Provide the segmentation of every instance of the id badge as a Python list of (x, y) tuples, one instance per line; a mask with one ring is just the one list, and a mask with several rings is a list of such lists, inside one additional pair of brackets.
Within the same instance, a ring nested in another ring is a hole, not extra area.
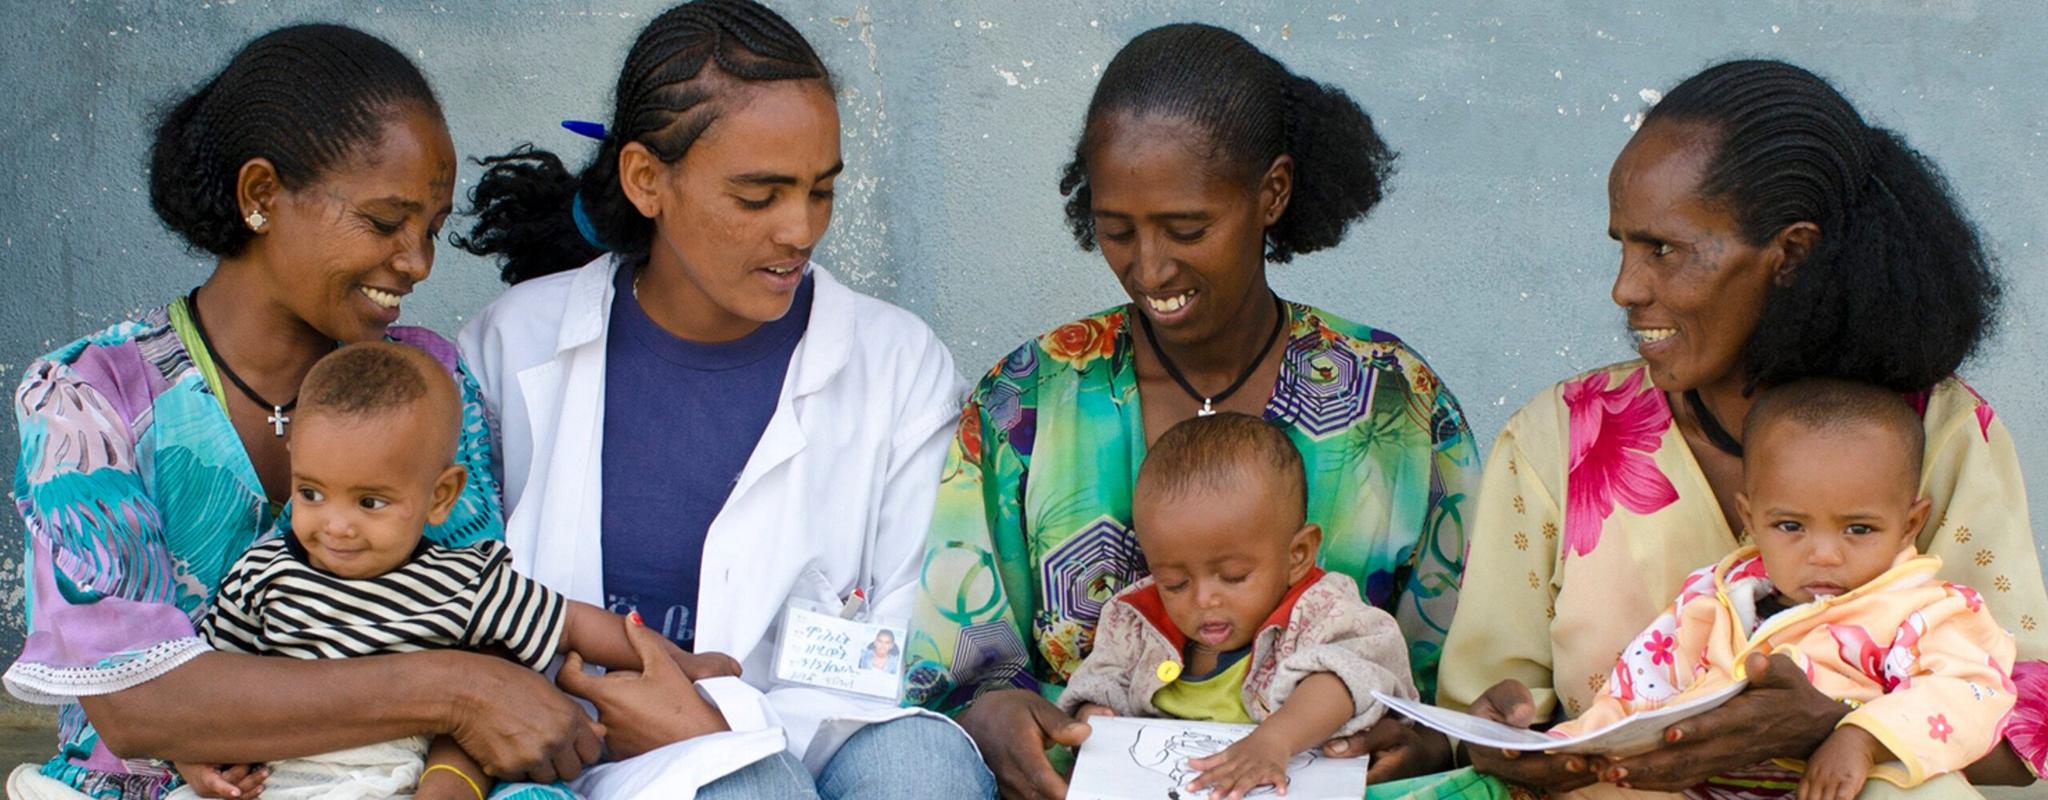
[(794, 600), (785, 607), (776, 647), (773, 675), (777, 682), (807, 686), (899, 702), (903, 692), (902, 651), (905, 633), (903, 626), (845, 618), (826, 611), (822, 604)]

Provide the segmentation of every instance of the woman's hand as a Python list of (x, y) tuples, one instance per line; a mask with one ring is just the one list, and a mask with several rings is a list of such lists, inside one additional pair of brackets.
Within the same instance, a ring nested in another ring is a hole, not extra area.
[(463, 687), (466, 701), (455, 704), (458, 717), (446, 730), (486, 773), (505, 780), (527, 779), (542, 784), (579, 776), (583, 766), (597, 761), (602, 752), (605, 727), (589, 719), (581, 707), (553, 686), (539, 673), (504, 659), (456, 653), (463, 658), (459, 680), (448, 685)]
[(227, 798), (231, 800), (253, 800), (261, 794), (268, 771), (262, 764), (205, 764), (177, 762), (173, 765), (181, 778), (200, 798)]
[[(1467, 750), (1475, 770), (1520, 785), (1554, 793), (1567, 792), (1596, 783), (1598, 764), (1592, 759), (1577, 755), (1522, 752), (1483, 747), (1469, 746)], [(1468, 710), (1473, 715), (1516, 727), (1529, 728), (1537, 719), (1532, 697), (1526, 687), (1516, 680), (1505, 680), (1491, 687), (1476, 700)]]
[(594, 704), (606, 732), (605, 744), (613, 757), (629, 758), (675, 742), (729, 729), (723, 716), (697, 693), (693, 682), (665, 649), (668, 639), (629, 618), (621, 623), (644, 668), (641, 672), (613, 671), (598, 677), (584, 673), (582, 656), (572, 652), (566, 657), (557, 675), (557, 684), (564, 691)]
[(1112, 717), (1116, 716), (1113, 709), (1107, 706), (1093, 703), (1084, 703), (1075, 710), (1074, 718), (1084, 723), (1097, 716)]
[(1001, 795), (1012, 800), (1061, 800), (1067, 792), (1067, 782), (1053, 769), (1044, 752), (1055, 743), (1079, 747), (1091, 732), (1086, 724), (1067, 716), (1036, 692), (1020, 689), (994, 691), (980, 697), (957, 720), (974, 741), (997, 780)]
[(1435, 731), (1410, 725), (1395, 717), (1390, 713), (1365, 730), (1326, 742), (1320, 750), (1326, 757), (1345, 758), (1370, 755), (1368, 783), (1381, 783), (1439, 771), (1448, 768), (1450, 760), (1450, 744), (1446, 737)]
[(1653, 752), (1611, 762), (1601, 773), (1599, 779), (1631, 788), (1671, 792), (1682, 791), (1715, 776), (1773, 758), (1807, 758), (1831, 733), (1850, 709), (1814, 689), (1801, 670), (1787, 656), (1750, 653), (1744, 665), (1751, 682), (1745, 690), (1717, 708), (1675, 724), (1666, 730), (1665, 744)]

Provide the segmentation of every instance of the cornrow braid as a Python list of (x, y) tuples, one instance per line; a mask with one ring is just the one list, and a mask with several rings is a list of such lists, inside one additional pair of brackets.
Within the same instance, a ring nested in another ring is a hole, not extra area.
[(472, 253), (498, 258), (504, 282), (515, 283), (579, 266), (603, 252), (579, 233), (572, 214), (578, 197), (598, 242), (635, 265), (646, 259), (655, 226), (630, 203), (619, 182), (619, 154), (627, 143), (640, 142), (665, 163), (676, 163), (722, 115), (743, 84), (787, 80), (816, 80), (831, 85), (830, 73), (808, 41), (784, 19), (753, 0), (698, 0), (669, 9), (642, 30), (628, 53), (615, 88), (612, 120), (594, 158), (580, 173), (571, 175), (555, 155), (525, 145), (504, 155), (477, 160), (487, 169), (471, 195), (472, 212), (478, 220), (466, 237), (455, 237), (453, 243)]
[(1808, 70), (1776, 60), (1738, 60), (1713, 66), (1676, 86), (1646, 116), (1644, 125), (1682, 124), (1702, 127), (1713, 150), (1701, 178), (1700, 195), (1730, 210), (1745, 240), (1760, 246), (1794, 223), (1808, 221), (1822, 230), (1818, 245), (1770, 295), (1745, 352), (1746, 383), (1751, 390), (1809, 377), (1831, 377), (1876, 384), (1898, 392), (1923, 391), (1951, 374), (1974, 352), (1994, 321), (2001, 292), (1994, 265), (1975, 229), (1935, 166), (1894, 132), (1869, 125), (1837, 88)]
[(242, 222), (236, 183), (243, 165), (256, 158), (269, 159), (286, 189), (299, 189), (318, 181), (331, 167), (376, 140), (395, 108), (413, 104), (439, 118), (442, 109), (424, 76), (402, 53), (374, 36), (340, 25), (315, 24), (282, 28), (263, 35), (243, 47), (218, 74), (168, 107), (161, 117), (151, 151), (150, 200), (156, 215), (193, 247), (225, 258), (239, 254), (254, 235)]
[(1368, 114), (1342, 90), (1296, 74), (1240, 36), (1225, 29), (1199, 24), (1174, 24), (1152, 29), (1131, 40), (1110, 62), (1092, 96), (1073, 159), (1063, 168), (1059, 188), (1067, 200), (1065, 212), (1074, 237), (1085, 251), (1096, 245), (1087, 156), (1100, 141), (1102, 121), (1117, 113), (1162, 115), (1189, 121), (1206, 133), (1204, 145), (1238, 176), (1257, 177), (1282, 153), (1295, 161), (1293, 198), (1280, 220), (1266, 230), (1266, 258), (1276, 263), (1339, 244), (1351, 223), (1368, 215), (1383, 197), (1396, 155), (1378, 135)]

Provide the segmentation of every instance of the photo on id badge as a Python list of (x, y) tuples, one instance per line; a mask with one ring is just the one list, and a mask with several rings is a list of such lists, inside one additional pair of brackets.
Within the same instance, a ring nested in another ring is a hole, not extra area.
[(897, 626), (851, 619), (793, 605), (787, 608), (776, 659), (776, 680), (896, 701), (901, 695), (902, 630)]

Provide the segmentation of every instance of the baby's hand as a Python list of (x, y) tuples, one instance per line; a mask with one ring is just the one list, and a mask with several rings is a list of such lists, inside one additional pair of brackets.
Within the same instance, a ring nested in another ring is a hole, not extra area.
[(424, 780), (417, 786), (413, 800), (474, 800), (476, 794), (467, 784), (452, 780), (444, 782), (440, 781), (428, 782)]
[(1278, 794), (1286, 794), (1288, 783), (1286, 768), (1292, 754), (1283, 743), (1255, 731), (1212, 757), (1189, 760), (1189, 766), (1200, 771), (1200, 775), (1188, 785), (1188, 789), (1198, 791), (1207, 789), (1215, 800), (1238, 800), (1262, 785), (1274, 785)]
[(1076, 709), (1075, 718), (1082, 722), (1086, 722), (1093, 717), (1100, 716), (1115, 716), (1113, 709), (1104, 705), (1092, 703), (1084, 703)]
[(685, 651), (664, 637), (663, 644), (667, 653), (682, 672), (692, 681), (699, 681), (714, 677), (736, 677), (741, 675), (741, 668), (738, 662), (727, 654), (713, 652), (703, 653), (693, 653)]
[(1857, 726), (1849, 725), (1838, 728), (1828, 737), (1807, 762), (1804, 773), (1798, 785), (1797, 800), (1852, 800), (1862, 791), (1872, 765), (1881, 760), (1890, 760), (1892, 754), (1872, 734)]
[(269, 770), (259, 764), (218, 765), (179, 762), (174, 765), (181, 778), (202, 798), (232, 798), (236, 800), (250, 800), (260, 795)]
[(423, 773), (419, 779), (412, 796), (414, 800), (474, 800), (480, 790), (486, 794), (491, 792), (493, 785), (487, 782), (473, 786), (469, 780), (464, 780), (468, 773), (458, 767), (456, 771), (463, 774), (450, 774), (449, 770), (436, 769)]

